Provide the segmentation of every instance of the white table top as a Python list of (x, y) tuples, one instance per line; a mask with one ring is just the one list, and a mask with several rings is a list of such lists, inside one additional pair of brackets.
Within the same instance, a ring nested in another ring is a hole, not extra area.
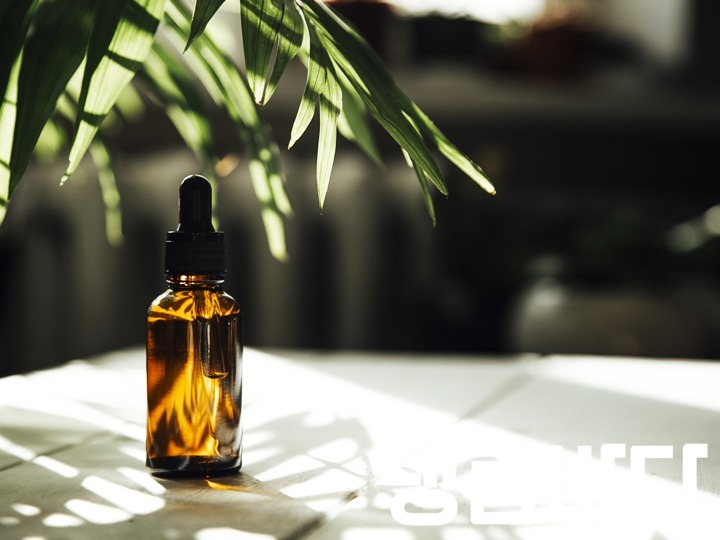
[(130, 349), (49, 370), (0, 379), (0, 539), (77, 539), (148, 538), (209, 540), (308, 539), (487, 540), (621, 538), (653, 540), (720, 539), (720, 363), (613, 358), (520, 356), (509, 358), (292, 352), (246, 351), (244, 373), (244, 463), (241, 475), (210, 480), (168, 480), (152, 478), (144, 470), (145, 377), (143, 349)]

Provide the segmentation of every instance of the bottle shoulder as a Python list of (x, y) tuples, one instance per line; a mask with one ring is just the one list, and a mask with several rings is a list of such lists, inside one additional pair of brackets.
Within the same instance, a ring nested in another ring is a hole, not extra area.
[(209, 319), (215, 317), (241, 316), (242, 312), (237, 302), (228, 294), (221, 290), (214, 290), (198, 288), (190, 289), (168, 289), (157, 297), (151, 304), (148, 310), (148, 319), (171, 319), (184, 320)]

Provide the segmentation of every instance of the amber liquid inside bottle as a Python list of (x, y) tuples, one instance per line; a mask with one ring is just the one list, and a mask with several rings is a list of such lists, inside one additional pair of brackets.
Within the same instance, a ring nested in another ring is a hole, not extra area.
[(209, 276), (169, 276), (170, 288), (153, 302), (148, 311), (147, 328), (147, 380), (148, 392), (147, 445), (147, 466), (154, 474), (206, 476), (231, 473), (240, 469), (242, 454), (241, 408), (242, 368), (242, 315), (238, 304), (221, 289), (222, 280)]

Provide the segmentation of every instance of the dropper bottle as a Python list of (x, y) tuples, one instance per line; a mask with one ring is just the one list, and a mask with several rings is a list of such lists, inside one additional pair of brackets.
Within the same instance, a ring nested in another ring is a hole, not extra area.
[(194, 175), (184, 178), (179, 189), (179, 224), (176, 231), (167, 232), (165, 273), (168, 289), (150, 305), (147, 320), (147, 379), (148, 409), (146, 446), (147, 452), (146, 464), (150, 472), (162, 475), (209, 476), (233, 473), (240, 469), (242, 454), (241, 408), (242, 384), (242, 317), (240, 308), (233, 298), (223, 292), (222, 285), (226, 274), (224, 238), (212, 225), (212, 196), (210, 183), (203, 176)]

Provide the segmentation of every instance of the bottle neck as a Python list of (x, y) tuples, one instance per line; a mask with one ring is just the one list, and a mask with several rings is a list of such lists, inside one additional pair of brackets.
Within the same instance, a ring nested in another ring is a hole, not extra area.
[(174, 290), (183, 289), (195, 289), (200, 288), (218, 290), (222, 290), (222, 284), (225, 279), (223, 275), (219, 274), (189, 275), (179, 274), (166, 274), (166, 280), (170, 288)]

